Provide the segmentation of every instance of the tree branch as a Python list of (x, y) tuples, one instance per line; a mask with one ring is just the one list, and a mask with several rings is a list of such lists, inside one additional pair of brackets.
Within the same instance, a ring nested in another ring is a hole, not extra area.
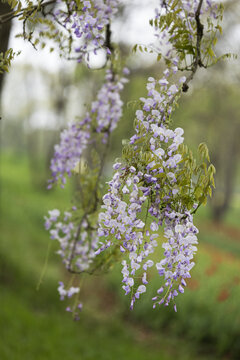
[(20, 17), (22, 15), (26, 12), (31, 14), (32, 13), (36, 10), (40, 12), (43, 11), (46, 6), (56, 3), (56, 0), (48, 0), (50, 1), (42, 2), (39, 4), (35, 5), (32, 7), (30, 8), (28, 7), (21, 9), (17, 14), (15, 10), (13, 10), (7, 13), (0, 16), (0, 25), (6, 23), (10, 21), (14, 18)]
[(201, 59), (201, 42), (203, 35), (203, 31), (204, 27), (200, 20), (200, 16), (201, 8), (203, 4), (203, 0), (200, 0), (198, 6), (198, 7), (195, 13), (195, 17), (197, 28), (197, 35), (196, 50), (196, 54), (195, 59), (192, 66), (191, 73), (183, 84), (182, 88), (183, 92), (187, 92), (189, 87), (188, 84), (193, 78), (199, 66), (200, 67), (204, 67), (204, 66)]

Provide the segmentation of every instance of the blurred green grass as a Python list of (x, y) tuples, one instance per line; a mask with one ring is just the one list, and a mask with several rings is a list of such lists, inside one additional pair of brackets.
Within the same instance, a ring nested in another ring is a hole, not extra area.
[[(71, 189), (48, 191), (40, 191), (33, 187), (26, 158), (15, 154), (1, 154), (1, 204), (0, 281), (0, 324), (2, 331), (0, 339), (0, 358), (4, 360), (15, 359), (87, 359), (161, 359), (213, 359), (225, 356), (235, 359), (240, 357), (239, 337), (240, 333), (240, 242), (227, 233), (210, 226), (207, 209), (202, 209), (198, 219), (200, 230), (200, 244), (193, 275), (185, 294), (178, 299), (178, 314), (167, 308), (156, 310), (151, 309), (151, 298), (158, 287), (158, 277), (153, 274), (148, 292), (139, 302), (133, 312), (129, 312), (129, 300), (123, 295), (121, 287), (121, 276), (117, 265), (114, 271), (103, 278), (88, 278), (85, 285), (84, 308), (80, 322), (74, 322), (69, 314), (64, 311), (64, 304), (59, 301), (56, 289), (58, 280), (65, 276), (58, 256), (53, 252), (57, 249), (53, 243), (45, 277), (40, 290), (35, 291), (43, 267), (49, 242), (48, 236), (43, 227), (43, 216), (49, 209), (56, 208), (64, 209), (71, 198)], [(236, 218), (235, 226), (239, 228), (237, 216), (234, 209), (232, 219)]]

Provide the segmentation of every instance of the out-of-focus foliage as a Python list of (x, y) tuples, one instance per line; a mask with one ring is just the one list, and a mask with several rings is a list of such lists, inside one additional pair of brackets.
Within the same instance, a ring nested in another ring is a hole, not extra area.
[[(214, 22), (210, 17), (207, 18), (207, 22), (204, 27), (200, 22), (199, 18), (200, 12), (195, 14), (190, 14), (187, 22), (182, 22), (179, 18), (179, 14), (182, 10), (179, 6), (179, 1), (177, 0), (172, 3), (171, 9), (167, 9), (167, 4), (165, 4), (166, 10), (165, 15), (157, 16), (149, 21), (150, 25), (156, 29), (160, 29), (161, 32), (168, 32), (170, 36), (169, 40), (176, 50), (176, 53), (180, 60), (180, 68), (183, 70), (191, 70), (195, 71), (196, 65), (207, 68), (217, 63), (218, 61), (226, 59), (236, 58), (236, 54), (227, 53), (217, 56), (214, 49), (218, 41), (219, 35), (223, 35), (222, 27), (223, 13), (224, 7), (220, 2), (217, 14), (214, 18)], [(133, 49), (134, 53), (138, 50), (141, 52), (154, 53), (158, 50), (154, 45), (146, 46), (136, 44)], [(160, 51), (157, 56), (157, 60), (160, 61), (164, 56)], [(196, 36), (197, 42), (192, 41)], [(188, 22), (192, 24), (190, 28)], [(168, 62), (167, 57), (164, 61)], [(203, 36), (203, 31), (206, 36)]]
[(186, 129), (186, 134), (190, 145), (192, 145), (199, 141), (206, 141), (209, 145), (209, 149), (213, 163), (217, 169), (216, 176), (216, 188), (213, 194), (213, 198), (211, 202), (212, 215), (215, 220), (220, 221), (226, 214), (231, 204), (234, 192), (239, 191), (237, 187), (239, 177), (238, 173), (239, 165), (239, 157), (240, 149), (239, 144), (240, 118), (239, 97), (240, 95), (238, 85), (234, 83), (230, 84), (221, 82), (216, 84), (213, 78), (213, 82), (207, 84), (207, 87), (197, 89), (188, 97), (184, 99), (182, 105), (177, 111), (176, 116), (176, 120), (179, 125), (187, 124)]
[(12, 51), (14, 50), (10, 48), (4, 53), (0, 53), (0, 73), (7, 72), (9, 71), (9, 66), (10, 68), (11, 63), (14, 58), (16, 54)]

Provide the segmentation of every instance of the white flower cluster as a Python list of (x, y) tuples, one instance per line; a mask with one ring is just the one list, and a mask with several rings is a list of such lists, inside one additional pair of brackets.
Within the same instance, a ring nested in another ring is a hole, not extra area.
[[(96, 256), (111, 246), (117, 246), (125, 258), (122, 263), (123, 287), (126, 294), (131, 294), (131, 310), (135, 302), (146, 289), (148, 281), (148, 271), (154, 264), (153, 260), (149, 258), (158, 245), (160, 239), (158, 226), (165, 225), (165, 237), (169, 240), (163, 245), (164, 251), (164, 259), (154, 265), (164, 282), (158, 292), (161, 298), (157, 295), (154, 299), (154, 308), (156, 303), (168, 305), (179, 292), (183, 292), (183, 286), (187, 284), (184, 279), (190, 277), (190, 270), (194, 264), (191, 260), (196, 249), (197, 240), (196, 236), (197, 230), (192, 223), (192, 217), (187, 209), (182, 206), (181, 200), (178, 196), (177, 176), (181, 169), (182, 156), (178, 150), (183, 141), (183, 129), (179, 128), (171, 130), (166, 121), (166, 108), (172, 110), (173, 98), (180, 90), (173, 91), (173, 87), (163, 78), (158, 82), (151, 77), (147, 85), (148, 98), (141, 98), (143, 105), (142, 110), (137, 110), (136, 114), (137, 120), (136, 133), (130, 140), (130, 144), (134, 150), (135, 157), (126, 162), (119, 162), (114, 165), (115, 174), (109, 184), (108, 193), (103, 196), (103, 211), (99, 215), (99, 224), (98, 235), (100, 239)], [(145, 144), (145, 150), (148, 154), (148, 159), (145, 165), (141, 163), (142, 143)], [(181, 83), (185, 79), (179, 79)], [(173, 307), (176, 311), (176, 303)]]
[(75, 294), (78, 294), (80, 290), (80, 288), (79, 287), (75, 287), (71, 286), (67, 291), (64, 287), (64, 286), (63, 282), (59, 282), (59, 284), (58, 291), (60, 295), (60, 299), (63, 300), (64, 300), (66, 296), (70, 298), (71, 297)]
[[(66, 268), (78, 273), (89, 270), (90, 267), (96, 256), (95, 252), (97, 247), (98, 238), (95, 230), (90, 228), (86, 220), (82, 219), (81, 223), (77, 226), (73, 219), (74, 213), (77, 209), (74, 205), (71, 212), (65, 211), (62, 217), (59, 210), (55, 209), (48, 212), (50, 216), (45, 216), (45, 226), (46, 230), (49, 230), (51, 239), (58, 241), (60, 248), (57, 252), (62, 258), (62, 260)], [(75, 296), (77, 296), (77, 299), (73, 302), (76, 304), (72, 307), (67, 306), (66, 311), (73, 312), (75, 320), (79, 320), (79, 313), (82, 309), (82, 304), (78, 300), (78, 295), (80, 291), (80, 286), (71, 286), (67, 289), (65, 287), (63, 282), (59, 282), (58, 292), (61, 300)]]
[[(121, 164), (117, 163), (114, 167), (120, 170), (115, 173), (112, 181), (109, 184), (109, 193), (103, 196), (103, 204), (102, 208), (107, 211), (99, 213), (99, 222), (98, 237), (106, 237), (106, 241), (99, 242), (100, 248), (95, 252), (98, 254), (117, 242), (121, 252), (129, 255), (129, 262), (123, 261), (123, 270), (122, 270), (124, 286), (123, 287), (127, 295), (129, 293), (134, 284), (134, 277), (142, 265), (145, 270), (153, 265), (153, 263), (145, 260), (153, 252), (157, 244), (156, 239), (159, 235), (144, 230), (145, 222), (137, 216), (142, 212), (144, 204), (146, 205), (147, 196), (143, 194), (141, 187), (137, 184), (143, 179), (143, 173), (139, 172), (133, 167), (129, 168), (130, 173), (127, 178), (124, 186), (122, 186), (121, 178), (126, 170), (126, 168), (121, 168)], [(146, 288), (142, 286), (138, 288), (135, 296), (138, 298), (140, 294)], [(147, 284), (146, 273), (143, 273), (143, 284)], [(120, 198), (125, 195), (127, 198), (125, 202)], [(114, 241), (108, 240), (112, 237), (116, 237)]]
[(79, 272), (87, 270), (90, 266), (92, 262), (95, 257), (95, 252), (97, 245), (97, 239), (95, 230), (89, 229), (87, 221), (83, 219), (83, 221), (77, 226), (72, 217), (77, 208), (73, 207), (73, 212), (66, 212), (66, 210), (61, 218), (60, 210), (56, 209), (49, 211), (49, 217), (45, 216), (45, 228), (49, 231), (51, 239), (59, 241), (60, 248), (57, 252), (62, 258), (66, 268), (73, 267)]

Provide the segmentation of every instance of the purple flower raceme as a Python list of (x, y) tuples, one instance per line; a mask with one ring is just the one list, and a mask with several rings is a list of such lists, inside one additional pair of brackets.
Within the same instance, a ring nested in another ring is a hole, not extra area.
[(81, 1), (80, 5), (77, 5), (77, 2), (73, 1), (69, 5), (71, 12), (66, 11), (62, 9), (58, 9), (55, 13), (55, 18), (69, 30), (76, 46), (75, 51), (79, 62), (82, 62), (85, 56), (88, 56), (89, 52), (93, 51), (96, 55), (98, 49), (105, 48), (109, 54), (110, 53), (110, 49), (106, 47), (105, 29), (107, 25), (111, 23), (122, 2), (121, 0), (91, 0), (87, 1)]
[[(192, 224), (192, 216), (187, 210), (184, 214), (173, 211), (171, 212), (165, 211), (165, 227), (164, 236), (169, 240), (163, 244), (164, 254), (165, 258), (158, 263), (156, 265), (159, 275), (164, 278), (164, 283), (157, 291), (158, 295), (153, 298), (154, 303), (154, 307), (158, 304), (168, 306), (170, 301), (174, 301), (174, 298), (180, 293), (184, 293), (184, 287), (187, 285), (185, 279), (190, 278), (190, 271), (194, 265), (193, 257), (197, 250), (196, 246), (198, 243), (196, 234), (198, 233), (198, 229)], [(176, 312), (176, 304), (174, 304), (174, 309)]]
[[(93, 102), (90, 110), (82, 121), (71, 125), (61, 133), (60, 144), (55, 146), (55, 152), (54, 157), (51, 162), (51, 167), (53, 178), (50, 182), (49, 187), (51, 187), (53, 182), (61, 181), (63, 186), (66, 181), (66, 176), (71, 176), (73, 170), (81, 159), (85, 150), (91, 143), (94, 135), (105, 144), (110, 134), (115, 128), (122, 114), (122, 108), (123, 104), (120, 98), (120, 93), (128, 80), (123, 76), (114, 75), (111, 70), (107, 70), (104, 84), (98, 92), (96, 101)], [(79, 273), (88, 271), (96, 256), (96, 252), (98, 240), (96, 230), (89, 226), (88, 217), (79, 223), (73, 215), (77, 209), (74, 205), (71, 212), (66, 211), (62, 216), (57, 208), (48, 212), (50, 216), (45, 216), (45, 228), (49, 231), (51, 239), (58, 240), (60, 247), (57, 253), (61, 256), (64, 263), (67, 269), (72, 269)], [(65, 289), (62, 282), (58, 288), (61, 299), (75, 295), (80, 291), (80, 287), (72, 287)], [(122, 73), (126, 76), (129, 72), (128, 69), (124, 68)], [(75, 313), (76, 309), (69, 309)]]
[[(156, 238), (158, 234), (151, 234), (145, 231), (145, 222), (140, 219), (138, 215), (142, 212), (142, 208), (145, 204), (147, 199), (137, 184), (142, 180), (143, 174), (132, 167), (129, 175), (125, 179), (125, 185), (122, 186), (121, 178), (127, 169), (120, 168), (115, 174), (112, 181), (109, 182), (109, 192), (103, 198), (103, 204), (102, 209), (106, 211), (99, 214), (99, 223), (98, 236), (104, 241), (99, 241), (99, 248), (96, 253), (96, 255), (113, 245), (117, 245), (122, 253), (128, 254), (128, 261), (124, 260), (122, 263), (123, 267), (122, 271), (123, 277), (123, 288), (128, 295), (132, 290), (135, 282), (134, 279), (137, 271), (143, 266), (145, 268), (153, 266), (153, 262), (146, 261), (147, 256), (152, 253), (157, 245)], [(144, 292), (143, 287), (137, 288), (137, 297)], [(127, 194), (127, 201), (122, 200), (122, 197)], [(145, 276), (143, 285), (147, 283)], [(147, 241), (143, 236), (148, 236)], [(115, 164), (115, 168), (118, 167), (119, 164)]]
[[(91, 1), (83, 1), (83, 6), (81, 14), (75, 13), (73, 15), (73, 21), (72, 28), (74, 29), (74, 33), (76, 37), (82, 40), (82, 45), (78, 46), (75, 50), (79, 55), (78, 61), (81, 62), (84, 56), (90, 52), (88, 51), (94, 51), (95, 54), (98, 49), (105, 47), (105, 36), (104, 29), (113, 19), (116, 13), (121, 2), (120, 0), (93, 0)], [(106, 51), (110, 53), (110, 48)]]
[[(122, 109), (123, 103), (120, 97), (120, 93), (123, 89), (126, 82), (129, 80), (124, 76), (120, 78), (116, 75), (113, 74), (111, 70), (107, 70), (106, 74), (105, 81), (99, 92), (98, 92), (96, 101), (92, 102), (91, 113), (96, 115), (96, 131), (99, 133), (105, 133), (104, 135), (103, 142), (106, 142), (106, 139), (109, 135), (116, 127), (119, 120), (122, 116)], [(124, 68), (122, 72), (126, 75), (130, 74), (127, 68)]]
[[(85, 150), (91, 142), (95, 132), (99, 133), (102, 138), (103, 143), (107, 142), (109, 135), (116, 127), (118, 122), (122, 115), (122, 108), (123, 104), (120, 97), (120, 93), (128, 80), (125, 76), (119, 77), (118, 75), (114, 75), (111, 70), (107, 70), (104, 83), (98, 92), (96, 101), (92, 101), (91, 109), (81, 121), (75, 123), (69, 124), (67, 129), (63, 130), (60, 136), (60, 143), (54, 146), (54, 155), (51, 161), (50, 167), (52, 174), (52, 178), (49, 182), (48, 188), (52, 187), (53, 183), (61, 182), (62, 188), (66, 182), (66, 176), (70, 177), (73, 170), (80, 161)], [(128, 69), (124, 68), (123, 72), (126, 76), (128, 73)]]
[(89, 142), (90, 138), (90, 129), (92, 120), (88, 112), (86, 116), (82, 121), (74, 123), (68, 125), (68, 128), (63, 130), (60, 135), (60, 143), (54, 146), (54, 155), (51, 161), (50, 167), (52, 174), (52, 179), (48, 181), (49, 185), (48, 186), (49, 190), (52, 186), (52, 184), (61, 181), (61, 186), (64, 187), (66, 180), (66, 175), (70, 177), (72, 173), (72, 171), (80, 160)]
[[(183, 292), (186, 285), (185, 279), (190, 277), (190, 270), (194, 264), (191, 260), (196, 250), (197, 240), (196, 236), (197, 230), (192, 223), (192, 217), (181, 201), (177, 180), (178, 175), (181, 171), (182, 156), (178, 149), (183, 142), (183, 129), (179, 128), (171, 131), (167, 121), (174, 107), (174, 103), (182, 91), (179, 85), (171, 85), (166, 78), (172, 70), (171, 66), (160, 81), (149, 77), (147, 85), (148, 97), (140, 99), (142, 103), (142, 109), (136, 111), (136, 133), (130, 140), (129, 145), (134, 151), (122, 161), (114, 164), (115, 173), (109, 184), (109, 190), (103, 197), (102, 211), (99, 215), (99, 226), (98, 231), (99, 241), (96, 256), (112, 246), (117, 246), (125, 258), (122, 263), (123, 287), (126, 295), (131, 294), (131, 310), (139, 296), (146, 292), (146, 286), (148, 282), (148, 272), (155, 265), (164, 282), (156, 297), (154, 297), (154, 308), (158, 302), (167, 305), (179, 292)], [(168, 242), (164, 243), (164, 259), (156, 263), (150, 258), (159, 244), (159, 226), (164, 225)], [(181, 78), (179, 84), (183, 82), (185, 78)], [(176, 303), (173, 307), (176, 311)]]
[[(196, 234), (197, 230), (192, 223), (192, 216), (186, 211), (183, 213), (172, 211), (169, 205), (160, 210), (160, 200), (161, 190), (159, 184), (155, 181), (157, 174), (151, 175), (152, 171), (148, 169), (145, 174), (135, 169), (135, 173), (126, 175), (130, 169), (125, 167), (120, 166), (113, 178), (109, 183), (109, 191), (103, 198), (103, 204), (102, 208), (104, 211), (99, 214), (99, 224), (98, 235), (100, 239), (96, 253), (98, 254), (111, 246), (118, 246), (121, 252), (126, 255), (126, 259), (122, 261), (123, 287), (126, 295), (131, 293), (131, 308), (140, 295), (146, 291), (147, 277), (148, 270), (154, 265), (154, 261), (148, 258), (154, 252), (158, 245), (159, 236), (158, 231), (159, 226), (165, 221), (165, 236), (169, 241), (163, 244), (165, 258), (160, 262), (155, 264), (160, 276), (163, 276), (164, 283), (162, 292), (164, 293), (162, 298), (156, 297), (154, 307), (156, 302), (168, 304), (179, 292), (183, 292), (183, 286), (186, 286), (185, 279), (190, 277), (190, 271), (194, 264), (191, 260), (197, 249), (195, 245), (197, 242)], [(150, 189), (151, 193), (155, 192), (155, 200), (151, 203), (148, 195), (143, 195), (147, 193), (146, 189)], [(170, 204), (174, 197), (178, 193), (173, 191), (169, 203)], [(139, 282), (135, 283), (135, 278), (142, 278), (142, 286)], [(145, 219), (141, 215), (145, 206), (146, 210)], [(164, 171), (169, 171), (169, 165), (166, 165)], [(124, 179), (124, 186), (122, 185), (121, 178)], [(149, 225), (147, 219), (147, 218), (151, 218)], [(143, 182), (145, 186), (138, 186)], [(116, 163), (115, 168), (120, 165)], [(173, 181), (171, 176), (169, 181)]]

